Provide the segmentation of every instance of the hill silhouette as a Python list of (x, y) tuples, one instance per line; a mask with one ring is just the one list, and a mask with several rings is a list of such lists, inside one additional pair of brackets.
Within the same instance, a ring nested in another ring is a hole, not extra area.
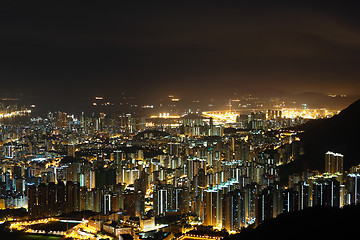
[(306, 171), (307, 169), (324, 171), (325, 152), (330, 151), (341, 153), (344, 155), (344, 169), (347, 170), (352, 166), (360, 164), (360, 156), (358, 152), (360, 132), (360, 124), (359, 120), (360, 114), (360, 100), (357, 100), (348, 107), (340, 112), (339, 114), (327, 119), (312, 120), (303, 125), (298, 126), (294, 129), (304, 131), (300, 136), (304, 148), (305, 154), (299, 159), (287, 165), (282, 166), (280, 169), (280, 173), (282, 180), (287, 180), (287, 175), (294, 173), (300, 173)]
[(229, 240), (268, 239), (289, 239), (293, 238), (304, 239), (340, 239), (338, 238), (344, 239), (347, 237), (356, 236), (358, 231), (358, 217), (360, 213), (360, 205), (355, 205), (353, 206), (347, 206), (342, 209), (336, 208), (309, 208), (302, 211), (293, 212), (280, 214), (277, 218), (266, 221), (254, 229), (246, 229), (238, 234), (231, 235), (223, 240)]
[(325, 107), (329, 109), (343, 109), (345, 108), (353, 102), (357, 100), (360, 97), (357, 95), (349, 95), (345, 97), (339, 95), (335, 97), (330, 97), (330, 96), (315, 92), (305, 92), (291, 96), (288, 97), (289, 100), (297, 103), (301, 103), (306, 104), (310, 108), (323, 108)]

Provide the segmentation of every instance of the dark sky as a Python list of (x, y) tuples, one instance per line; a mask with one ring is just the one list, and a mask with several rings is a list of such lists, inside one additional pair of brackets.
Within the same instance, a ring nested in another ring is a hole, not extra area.
[(182, 96), (189, 95), (198, 96), (219, 95), (224, 96), (235, 91), (240, 92), (282, 92), (297, 93), (308, 91), (343, 94), (358, 94), (360, 89), (360, 14), (360, 5), (318, 4), (309, 5), (309, 3), (287, 4), (264, 3), (250, 4), (245, 1), (197, 1), (196, 4), (184, 1), (162, 3), (150, 1), (146, 4), (127, 4), (114, 6), (85, 5), (73, 6), (52, 6), (13, 8), (0, 8), (1, 48), (0, 63), (1, 93), (16, 91), (36, 95), (51, 102), (55, 99), (70, 99), (74, 101), (98, 95), (114, 96), (124, 91), (139, 97), (145, 96), (149, 98), (172, 93)]

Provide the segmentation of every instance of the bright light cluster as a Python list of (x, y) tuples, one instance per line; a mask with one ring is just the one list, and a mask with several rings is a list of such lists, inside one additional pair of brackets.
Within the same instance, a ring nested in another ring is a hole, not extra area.
[(152, 115), (151, 118), (157, 118), (172, 119), (177, 119), (181, 117), (178, 115), (170, 115), (170, 113), (159, 113), (159, 115)]
[(329, 110), (324, 108), (320, 109), (311, 109), (291, 108), (284, 108), (280, 111), (282, 111), (282, 117), (294, 119), (300, 117), (306, 119), (312, 119), (327, 118), (332, 116), (338, 113), (340, 111), (334, 110)]
[(16, 116), (23, 115), (31, 113), (31, 110), (24, 110), (20, 111), (15, 111), (8, 113), (0, 113), (0, 118), (7, 118)]
[(235, 111), (210, 111), (206, 112), (202, 112), (203, 116), (206, 117), (210, 118), (211, 117), (215, 123), (235, 123), (238, 116), (239, 116), (239, 112)]
[(41, 219), (30, 221), (25, 221), (13, 222), (11, 223), (9, 228), (11, 229), (15, 229), (21, 231), (19, 230), (24, 230), (29, 226), (39, 224), (44, 224), (55, 221), (59, 221), (59, 219), (55, 218), (44, 218), (46, 219)]

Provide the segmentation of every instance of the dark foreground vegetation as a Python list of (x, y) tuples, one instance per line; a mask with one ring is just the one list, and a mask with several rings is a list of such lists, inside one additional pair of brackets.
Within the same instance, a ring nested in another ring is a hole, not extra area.
[(354, 206), (347, 206), (342, 209), (334, 208), (309, 208), (302, 211), (280, 214), (277, 218), (269, 220), (260, 225), (254, 229), (249, 228), (242, 231), (241, 233), (229, 236), (224, 240), (229, 240), (266, 239), (329, 239), (344, 239), (356, 236), (358, 236), (360, 218), (360, 205)]

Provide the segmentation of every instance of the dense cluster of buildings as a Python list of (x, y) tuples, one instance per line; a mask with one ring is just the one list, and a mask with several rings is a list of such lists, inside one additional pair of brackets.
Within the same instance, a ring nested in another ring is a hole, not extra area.
[[(260, 223), (281, 213), (299, 210), (313, 206), (324, 206), (341, 207), (348, 204), (356, 204), (359, 200), (359, 186), (360, 168), (354, 166), (349, 173), (344, 174), (342, 154), (327, 152), (324, 160), (325, 172), (321, 173), (312, 171), (291, 175), (286, 186), (280, 184), (278, 166), (289, 163), (304, 154), (300, 139), (295, 131), (261, 128), (261, 119), (268, 121), (262, 114), (250, 114), (247, 119), (260, 119), (258, 124), (252, 123), (244, 128), (232, 128), (230, 132), (224, 125), (215, 124), (210, 118), (192, 114), (173, 118), (168, 116), (148, 119), (131, 115), (109, 116), (102, 114), (95, 116), (75, 116), (58, 112), (49, 114), (44, 118), (32, 118), (28, 124), (0, 125), (0, 135), (2, 146), (0, 168), (0, 208), (27, 208), (30, 218), (57, 216), (62, 214), (87, 210), (100, 213), (104, 219), (123, 222), (126, 218), (134, 222), (133, 228), (140, 230), (156, 228), (154, 218), (158, 220), (164, 217), (175, 216), (179, 219), (186, 219), (185, 224), (201, 224), (234, 232), (253, 223)], [(273, 112), (274, 117), (282, 117)], [(144, 224), (147, 220), (151, 226)]]

